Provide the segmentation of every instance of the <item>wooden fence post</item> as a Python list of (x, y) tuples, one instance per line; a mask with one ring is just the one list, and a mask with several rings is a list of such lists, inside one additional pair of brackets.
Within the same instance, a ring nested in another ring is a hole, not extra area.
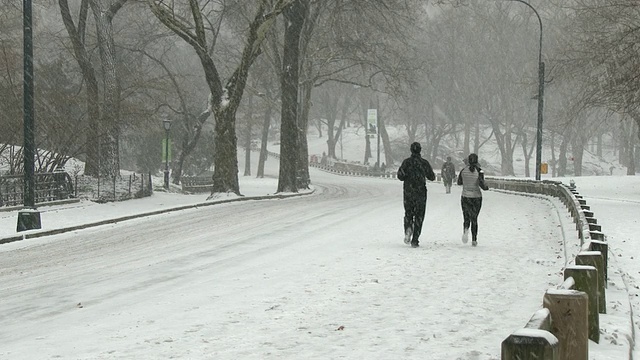
[(606, 281), (604, 269), (604, 263), (602, 254), (598, 251), (582, 251), (575, 257), (576, 265), (582, 265), (593, 266), (597, 271), (597, 275), (598, 279), (597, 284), (598, 312), (602, 314), (606, 314), (606, 302), (605, 285)]
[(501, 360), (559, 360), (559, 343), (557, 338), (552, 334), (545, 330), (523, 328), (515, 331), (502, 342), (501, 347)]
[(551, 314), (552, 324), (552, 333), (559, 341), (559, 359), (584, 360), (588, 360), (589, 349), (588, 336), (588, 308), (589, 298), (587, 294), (578, 290), (548, 289), (543, 298), (543, 306), (549, 310)]
[(543, 308), (536, 311), (523, 329), (518, 330), (513, 333), (502, 342), (501, 349), (501, 360), (559, 360), (559, 341), (551, 332), (551, 315), (548, 309)]
[(589, 250), (594, 251), (599, 251), (602, 255), (604, 266), (603, 272), (604, 274), (604, 287), (607, 288), (608, 286), (608, 243), (603, 241), (591, 240), (589, 244)]
[(588, 330), (588, 338), (597, 343), (599, 342), (599, 328), (598, 283), (598, 275), (597, 270), (594, 266), (577, 265), (566, 267), (564, 271), (564, 279), (571, 277), (575, 280), (575, 289), (586, 293), (588, 297), (588, 326), (584, 327)]

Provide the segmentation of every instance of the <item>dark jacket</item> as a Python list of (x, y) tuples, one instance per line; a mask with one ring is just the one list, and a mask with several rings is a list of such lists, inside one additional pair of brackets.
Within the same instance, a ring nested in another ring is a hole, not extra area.
[(455, 179), (456, 175), (455, 167), (453, 163), (449, 161), (447, 161), (442, 165), (441, 175), (444, 181)]
[(412, 154), (411, 156), (403, 161), (398, 171), (397, 176), (399, 180), (403, 181), (403, 189), (405, 193), (415, 193), (426, 192), (426, 180), (435, 181), (435, 175), (429, 162), (421, 157), (420, 154)]

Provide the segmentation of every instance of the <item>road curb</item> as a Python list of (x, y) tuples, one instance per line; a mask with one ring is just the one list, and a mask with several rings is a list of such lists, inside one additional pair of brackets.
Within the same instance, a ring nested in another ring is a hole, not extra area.
[(283, 199), (303, 196), (315, 194), (315, 188), (307, 192), (301, 193), (279, 194), (259, 196), (246, 196), (230, 199), (216, 200), (212, 201), (180, 206), (176, 207), (142, 213), (115, 218), (85, 224), (50, 230), (46, 230), (0, 238), (0, 244), (5, 244), (18, 241), (69, 232), (103, 225), (125, 221), (134, 219), (144, 217), (195, 208), (215, 205), (242, 201)]

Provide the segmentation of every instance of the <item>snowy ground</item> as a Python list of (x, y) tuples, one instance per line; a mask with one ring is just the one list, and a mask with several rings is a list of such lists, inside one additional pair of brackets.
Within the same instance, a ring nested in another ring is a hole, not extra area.
[[(621, 305), (608, 298), (609, 303), (608, 309), (621, 308), (627, 306), (625, 302), (629, 299), (632, 309), (636, 344), (632, 359), (640, 359), (640, 340), (638, 336), (640, 328), (640, 243), (637, 238), (640, 233), (640, 221), (638, 217), (640, 213), (640, 178), (636, 176), (604, 176), (600, 177), (587, 177), (573, 178), (580, 193), (584, 196), (594, 213), (605, 234), (609, 247), (609, 271), (615, 271), (620, 275), (610, 280), (607, 294), (612, 293), (618, 289), (629, 297), (620, 299)], [(626, 339), (611, 339), (611, 334), (604, 334), (609, 343), (624, 343)], [(567, 183), (569, 179), (560, 179)]]
[[(523, 325), (541, 304), (544, 291), (562, 282), (562, 269), (578, 246), (575, 228), (559, 201), (487, 191), (480, 219), (479, 247), (473, 248), (460, 242), (461, 222), (458, 187), (448, 196), (440, 183), (429, 184), (429, 199), (421, 247), (415, 250), (402, 243), (402, 215), (401, 182), (393, 180), (341, 177), (312, 169), (313, 194), (288, 199), (238, 202), (198, 207), (71, 232), (0, 245), (0, 324), (0, 359), (271, 359), (500, 359), (500, 342)], [(636, 215), (640, 209), (640, 184), (635, 177), (576, 178), (577, 185), (601, 223), (611, 245), (613, 287), (607, 290), (610, 313), (601, 317), (606, 341), (591, 345), (591, 359), (624, 359), (628, 349), (623, 338), (632, 332), (623, 321), (630, 294), (638, 315), (639, 246), (631, 237), (639, 231)], [(207, 194), (190, 196), (157, 193), (151, 198), (112, 204), (83, 203), (41, 210), (44, 229), (190, 204), (205, 203)], [(241, 178), (241, 191), (248, 196), (274, 194), (276, 179)], [(0, 213), (0, 238), (15, 234), (16, 213)], [(268, 160), (268, 175), (277, 175), (277, 162)]]

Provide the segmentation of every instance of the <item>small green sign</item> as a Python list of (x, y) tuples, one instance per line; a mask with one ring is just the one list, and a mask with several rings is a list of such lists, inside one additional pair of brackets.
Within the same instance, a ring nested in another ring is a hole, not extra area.
[[(172, 152), (171, 147), (172, 149), (172, 143), (171, 139), (168, 139), (169, 143), (167, 148), (167, 139), (165, 137), (162, 141), (162, 162), (171, 162), (172, 158)], [(167, 157), (167, 150), (168, 148), (168, 160)]]

